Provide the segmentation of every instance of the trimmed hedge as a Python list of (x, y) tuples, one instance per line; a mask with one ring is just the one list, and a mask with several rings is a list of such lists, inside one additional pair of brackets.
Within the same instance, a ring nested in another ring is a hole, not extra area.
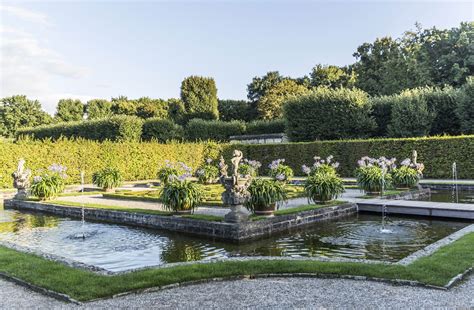
[(286, 120), (287, 135), (291, 141), (308, 141), (334, 139), (363, 138), (370, 136), (376, 128), (376, 123), (370, 114), (371, 110), (367, 93), (356, 89), (346, 89), (342, 88), (338, 89), (318, 88), (308, 95), (288, 100), (284, 106), (284, 117)]
[(295, 175), (303, 175), (301, 168), (302, 164), (312, 165), (314, 155), (325, 157), (334, 154), (334, 160), (340, 162), (339, 173), (345, 177), (353, 177), (357, 162), (362, 156), (379, 157), (379, 156), (396, 157), (400, 161), (411, 156), (413, 150), (418, 150), (418, 161), (424, 163), (426, 168), (424, 172), (425, 178), (440, 178), (451, 179), (452, 163), (457, 162), (459, 178), (474, 179), (474, 161), (471, 156), (474, 152), (474, 135), (468, 136), (415, 138), (401, 138), (334, 141), (325, 141), (260, 145), (233, 145), (225, 150), (225, 157), (230, 159), (233, 148), (243, 151), (245, 158), (261, 161), (262, 165), (262, 172), (267, 173), (264, 169), (268, 170), (267, 165), (277, 158), (284, 158), (286, 163), (294, 169)]
[(162, 143), (173, 140), (182, 140), (184, 136), (184, 130), (182, 126), (176, 124), (172, 121), (167, 119), (153, 118), (147, 120), (143, 123), (142, 134), (142, 140), (149, 141), (154, 139)]
[(182, 161), (194, 169), (200, 166), (209, 157), (218, 160), (222, 146), (215, 143), (187, 143), (159, 144), (155, 142), (112, 142), (108, 141), (102, 142), (81, 139), (75, 140), (59, 139), (54, 142), (50, 140), (41, 141), (29, 140), (20, 140), (16, 142), (0, 141), (0, 187), (12, 187), (12, 181), (11, 174), (16, 170), (19, 159), (23, 157), (26, 161), (26, 167), (32, 170), (34, 176), (42, 169), (47, 169), (53, 162), (67, 166), (67, 184), (80, 183), (80, 171), (84, 169), (87, 184), (91, 182), (91, 174), (106, 167), (118, 168), (124, 180), (139, 180), (156, 179), (157, 171), (165, 165), (165, 159), (175, 162)]
[(267, 121), (263, 120), (259, 120), (247, 123), (246, 126), (246, 130), (245, 134), (251, 135), (262, 134), (284, 133), (285, 131), (285, 121), (282, 119), (279, 119), (275, 120)]
[(229, 137), (233, 135), (241, 135), (245, 133), (245, 123), (240, 121), (223, 122), (215, 120), (213, 121), (208, 121), (200, 119), (192, 119), (187, 125), (185, 131), (185, 136), (187, 140), (194, 141), (200, 141), (210, 140), (223, 142), (225, 141), (229, 141)]
[(82, 138), (97, 141), (103, 141), (107, 140), (116, 141), (138, 141), (142, 133), (142, 120), (136, 116), (117, 115), (109, 118), (95, 120), (74, 122), (60, 123), (52, 125), (46, 125), (30, 128), (25, 128), (19, 129), (16, 133), (16, 139), (26, 135), (37, 140), (49, 139), (56, 140), (62, 137), (67, 138)]

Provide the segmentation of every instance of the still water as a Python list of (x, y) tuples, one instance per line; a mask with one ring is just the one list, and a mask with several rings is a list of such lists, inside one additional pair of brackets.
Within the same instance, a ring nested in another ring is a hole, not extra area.
[[(319, 223), (304, 229), (283, 234), (266, 239), (239, 245), (186, 236), (180, 234), (104, 223), (86, 222), (84, 228), (79, 220), (36, 213), (28, 213), (11, 210), (4, 210), (0, 208), (0, 241), (5, 241), (35, 250), (60, 256), (111, 271), (123, 271), (142, 267), (159, 265), (167, 263), (215, 259), (220, 258), (242, 256), (333, 257), (357, 258), (390, 261), (396, 261), (468, 225), (468, 223), (448, 221), (402, 218), (389, 215), (386, 227), (392, 233), (381, 234), (381, 217), (376, 215), (361, 214), (331, 222)], [(87, 237), (82, 239), (82, 232)]]
[[(424, 201), (441, 202), (456, 202), (456, 195), (454, 191), (450, 190), (431, 190), (431, 195), (428, 197), (423, 197), (418, 200)], [(474, 204), (474, 191), (460, 190), (458, 192), (458, 203)]]

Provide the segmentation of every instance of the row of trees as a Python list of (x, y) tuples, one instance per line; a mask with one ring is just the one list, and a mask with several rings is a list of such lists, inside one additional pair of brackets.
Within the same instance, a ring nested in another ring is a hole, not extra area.
[(101, 99), (90, 100), (86, 103), (73, 99), (60, 99), (54, 118), (43, 111), (38, 101), (28, 99), (24, 96), (16, 96), (0, 99), (0, 136), (12, 136), (18, 128), (51, 123), (105, 118), (114, 115), (134, 115), (144, 119), (151, 118), (169, 119), (179, 124), (186, 124), (190, 119), (197, 118), (208, 120), (219, 119), (225, 121), (240, 120), (248, 122), (258, 119), (270, 120), (283, 118), (283, 104), (292, 99), (307, 95), (320, 88), (337, 89), (342, 88), (362, 90), (374, 98), (379, 98), (405, 92), (405, 90), (427, 86), (436, 87), (458, 87), (465, 83), (468, 76), (474, 75), (474, 58), (472, 48), (474, 41), (474, 22), (461, 23), (459, 27), (441, 30), (435, 28), (423, 29), (418, 24), (415, 31), (408, 31), (400, 38), (394, 39), (390, 37), (379, 38), (373, 42), (360, 45), (354, 55), (356, 63), (343, 67), (317, 64), (308, 75), (296, 78), (281, 75), (278, 71), (272, 71), (260, 77), (254, 77), (247, 87), (247, 100), (218, 100), (216, 83), (213, 78), (194, 76), (190, 76), (182, 81), (180, 99), (172, 98), (167, 100), (144, 97), (137, 99), (131, 99), (121, 96), (109, 100)]

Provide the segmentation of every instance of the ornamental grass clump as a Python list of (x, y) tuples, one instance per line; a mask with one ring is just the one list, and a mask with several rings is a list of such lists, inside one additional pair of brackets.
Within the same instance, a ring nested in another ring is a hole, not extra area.
[(287, 200), (286, 193), (284, 187), (284, 183), (276, 180), (264, 179), (253, 179), (247, 190), (248, 190), (249, 194), (249, 198), (247, 200), (245, 205), (248, 210), (258, 215), (272, 215), (276, 208), (277, 208), (277, 204)]
[(108, 167), (101, 170), (94, 173), (93, 172), (92, 179), (92, 183), (106, 191), (110, 191), (114, 188), (120, 186), (120, 185), (122, 181), (122, 177), (119, 170), (115, 168)]
[(165, 160), (165, 166), (158, 171), (158, 178), (161, 182), (161, 183), (165, 185), (170, 182), (174, 179), (180, 176), (187, 175), (191, 176), (192, 169), (182, 162), (173, 163), (168, 160)]
[(54, 164), (49, 166), (47, 170), (38, 175), (33, 178), (33, 182), (31, 186), (30, 191), (32, 195), (37, 197), (41, 200), (49, 200), (54, 198), (64, 191), (65, 185), (65, 180), (67, 177), (66, 171), (67, 169), (66, 167), (58, 164)]
[(258, 171), (261, 166), (262, 166), (260, 162), (256, 160), (243, 159), (243, 163), (240, 164), (239, 169), (238, 171), (240, 175), (254, 177), (258, 176)]
[(282, 182), (288, 182), (293, 176), (293, 170), (288, 166), (283, 164), (285, 161), (285, 159), (279, 159), (272, 161), (273, 162), (268, 165), (269, 170), (270, 168), (269, 174), (274, 180)]
[(394, 185), (399, 188), (410, 188), (416, 186), (421, 178), (425, 166), (421, 163), (414, 163), (411, 159), (407, 158), (400, 163), (400, 167), (395, 167), (391, 173)]
[(191, 170), (186, 167), (182, 167), (185, 171), (184, 173), (178, 176), (172, 175), (164, 186), (161, 193), (161, 199), (166, 210), (178, 213), (192, 213), (198, 204), (202, 202), (203, 196), (203, 191), (200, 185), (187, 179), (192, 175), (187, 171)]
[(362, 188), (366, 193), (371, 194), (377, 194), (382, 192), (386, 189), (392, 187), (392, 178), (391, 171), (396, 167), (395, 164), (396, 158), (389, 159), (382, 157), (377, 159), (366, 156), (361, 158), (358, 162), (358, 167), (356, 171), (357, 182), (360, 188)]
[(339, 176), (336, 171), (339, 166), (339, 162), (333, 162), (334, 157), (331, 155), (324, 159), (318, 156), (314, 156), (314, 164), (310, 167), (303, 165), (302, 169), (308, 176), (305, 182), (305, 190), (309, 203), (315, 203), (320, 202), (324, 203), (337, 198), (344, 192), (343, 180)]
[(211, 158), (207, 158), (205, 164), (204, 164), (196, 170), (195, 175), (198, 179), (199, 182), (203, 184), (212, 184), (217, 182), (219, 175), (219, 170), (217, 166), (213, 165), (213, 161)]

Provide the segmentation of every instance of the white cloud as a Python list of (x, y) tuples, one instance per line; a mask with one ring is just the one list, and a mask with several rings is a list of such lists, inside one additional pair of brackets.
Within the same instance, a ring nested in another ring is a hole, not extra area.
[(0, 5), (0, 11), (2, 11), (9, 15), (11, 15), (26, 21), (34, 23), (41, 24), (46, 26), (50, 26), (51, 24), (48, 18), (45, 14), (38, 12), (33, 11), (19, 7), (13, 6)]
[[(51, 113), (54, 112), (57, 101), (61, 98), (73, 97), (78, 99), (85, 98), (89, 98), (88, 96), (66, 93), (62, 90), (58, 92), (53, 86), (53, 82), (62, 79), (79, 79), (85, 77), (89, 73), (89, 69), (81, 66), (77, 66), (65, 60), (63, 56), (45, 45), (44, 41), (38, 39), (33, 35), (22, 30), (4, 25), (0, 26), (0, 78), (1, 82), (0, 87), (0, 97), (10, 96), (17, 94), (24, 94), (34, 99), (39, 99), (47, 111)], [(42, 14), (24, 10), (19, 8), (7, 7), (9, 11), (24, 18), (28, 18), (37, 22), (44, 23), (48, 21), (47, 17)], [(4, 6), (1, 10), (5, 10)]]

